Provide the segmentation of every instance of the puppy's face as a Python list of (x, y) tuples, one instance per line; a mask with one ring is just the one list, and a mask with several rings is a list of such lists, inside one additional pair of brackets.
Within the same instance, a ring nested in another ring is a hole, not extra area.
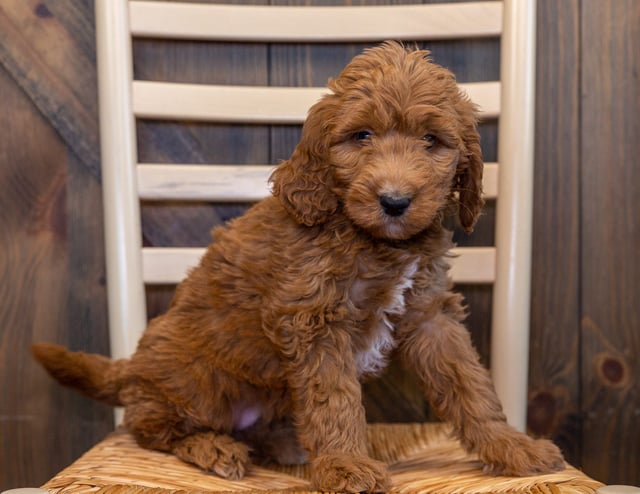
[(378, 89), (370, 96), (363, 95), (358, 88), (350, 88), (342, 94), (343, 102), (339, 107), (334, 139), (329, 148), (329, 158), (334, 170), (334, 193), (341, 198), (347, 215), (358, 225), (377, 237), (388, 239), (406, 239), (427, 228), (449, 203), (460, 154), (458, 134), (452, 117), (446, 109), (433, 104), (432, 98), (417, 98), (415, 88), (410, 87), (411, 80), (389, 82), (381, 72), (379, 81), (371, 81)]
[[(408, 52), (398, 44), (386, 43), (355, 58), (329, 86), (332, 92), (312, 108), (304, 127), (302, 140), (291, 160), (284, 165), (302, 167), (310, 180), (312, 173), (326, 196), (314, 198), (316, 220), (322, 216), (316, 213), (323, 210), (328, 214), (341, 206), (350, 220), (376, 237), (391, 240), (408, 239), (427, 228), (453, 204), (457, 204), (462, 225), (468, 230), (472, 229), (482, 204), (481, 191), (482, 162), (473, 106), (459, 90), (451, 73), (428, 60), (424, 51)], [(275, 193), (283, 196), (276, 171), (274, 178)], [(308, 184), (303, 189), (308, 190), (312, 187)]]

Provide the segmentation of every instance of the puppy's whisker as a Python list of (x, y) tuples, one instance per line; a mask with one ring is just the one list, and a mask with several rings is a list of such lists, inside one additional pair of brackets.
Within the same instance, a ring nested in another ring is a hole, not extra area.
[(467, 187), (456, 187), (452, 188), (453, 193), (454, 192), (467, 192), (476, 193), (476, 189)]

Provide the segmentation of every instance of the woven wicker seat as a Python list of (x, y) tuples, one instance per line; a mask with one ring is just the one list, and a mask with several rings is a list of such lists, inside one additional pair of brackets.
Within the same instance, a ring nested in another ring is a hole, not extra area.
[[(246, 477), (240, 481), (225, 480), (187, 464), (169, 454), (141, 449), (130, 435), (121, 430), (112, 434), (43, 486), (54, 492), (74, 493), (89, 492), (114, 493), (162, 493), (233, 492), (266, 493), (276, 492), (307, 493), (309, 489), (307, 466), (252, 467)], [(461, 492), (476, 493), (542, 494), (549, 493), (593, 493), (601, 484), (571, 467), (559, 473), (523, 478), (486, 476), (482, 472), (482, 465), (476, 458), (465, 453), (457, 442), (451, 439), (445, 425), (431, 423), (427, 424), (374, 424), (369, 427), (368, 436), (371, 455), (389, 463), (393, 485), (392, 492), (412, 493), (452, 494)]]

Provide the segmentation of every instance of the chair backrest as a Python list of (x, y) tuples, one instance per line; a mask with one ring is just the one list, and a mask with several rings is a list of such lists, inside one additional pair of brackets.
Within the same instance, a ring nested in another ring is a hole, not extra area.
[(144, 118), (235, 123), (302, 124), (309, 107), (326, 89), (189, 84), (133, 80), (132, 37), (265, 42), (375, 42), (387, 39), (412, 40), (491, 37), (502, 37), (500, 81), (460, 84), (480, 107), (483, 118), (500, 118), (498, 155), (500, 164), (486, 163), (484, 186), (486, 197), (494, 199), (501, 189), (496, 208), (496, 247), (457, 248), (452, 270), (455, 283), (494, 283), (491, 364), (496, 387), (510, 422), (522, 430), (525, 426), (527, 388), (533, 141), (535, 2), (516, 0), (397, 6), (318, 7), (223, 5), (125, 0), (96, 0), (101, 142), (111, 348), (113, 358), (130, 355), (147, 323), (145, 304), (145, 284), (178, 283), (203, 252), (199, 248), (142, 248), (140, 200), (256, 201), (269, 193), (267, 182), (273, 164), (238, 166), (219, 164), (203, 165), (138, 163), (135, 119)]

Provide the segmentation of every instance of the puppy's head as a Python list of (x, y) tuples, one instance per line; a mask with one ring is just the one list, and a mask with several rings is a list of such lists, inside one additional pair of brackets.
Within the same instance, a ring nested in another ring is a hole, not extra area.
[(332, 92), (313, 106), (303, 127), (301, 140), (290, 159), (280, 164), (272, 175), (273, 191), (290, 213), (301, 223), (309, 226), (321, 223), (341, 208), (350, 220), (376, 237), (391, 240), (407, 239), (427, 228), (455, 205), (461, 225), (468, 232), (472, 230), (482, 207), (482, 159), (474, 105), (457, 87), (454, 76), (447, 70), (431, 62), (426, 51), (407, 51), (401, 44), (388, 42), (354, 57), (337, 79), (328, 81)]

